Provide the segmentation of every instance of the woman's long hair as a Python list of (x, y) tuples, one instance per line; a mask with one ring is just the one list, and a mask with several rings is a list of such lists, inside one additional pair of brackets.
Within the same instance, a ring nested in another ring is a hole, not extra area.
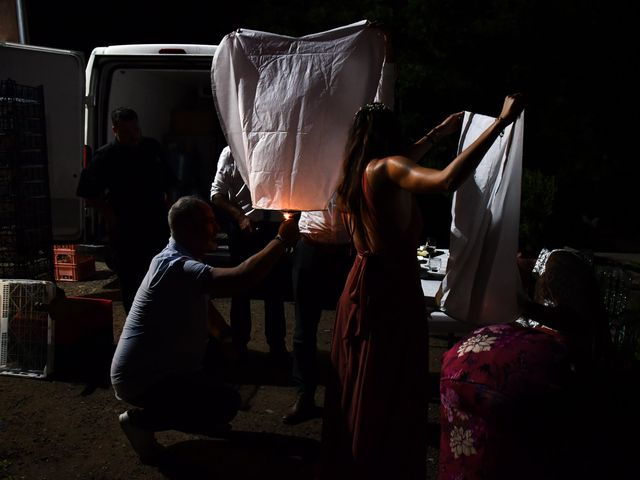
[(368, 215), (363, 189), (363, 175), (368, 164), (372, 160), (403, 153), (406, 146), (402, 136), (399, 124), (393, 112), (382, 103), (372, 103), (364, 106), (356, 114), (348, 135), (342, 171), (342, 177), (337, 189), (337, 205), (346, 217), (345, 221), (352, 237), (356, 235), (370, 247), (372, 243), (369, 237), (367, 227), (372, 228)]
[(579, 347), (584, 358), (594, 366), (610, 352), (610, 335), (607, 320), (607, 316), (594, 269), (581, 254), (567, 249), (558, 249), (548, 253), (546, 259), (541, 255), (542, 261), (537, 262), (543, 265), (543, 270), (536, 284), (534, 298), (537, 303), (558, 308), (564, 312), (563, 323), (555, 327), (567, 334)]

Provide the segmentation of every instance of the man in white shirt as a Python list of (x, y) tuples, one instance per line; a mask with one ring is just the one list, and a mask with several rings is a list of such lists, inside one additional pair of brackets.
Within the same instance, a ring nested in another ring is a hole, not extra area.
[(284, 424), (296, 424), (321, 415), (315, 404), (315, 393), (317, 385), (317, 329), (321, 314), (323, 309), (334, 310), (343, 288), (354, 258), (349, 235), (336, 208), (334, 195), (331, 200), (327, 210), (303, 212), (298, 223), (301, 234), (295, 250), (293, 268), (293, 288), (295, 304), (295, 330), (293, 338), (293, 379), (297, 389), (297, 400), (283, 418)]
[[(222, 150), (219, 158), (215, 178), (211, 187), (211, 200), (216, 208), (228, 215), (231, 220), (229, 235), (230, 254), (234, 264), (240, 263), (263, 248), (277, 232), (279, 223), (283, 218), (282, 213), (275, 211), (253, 209), (251, 196), (248, 188), (241, 176), (228, 146)], [(280, 262), (269, 277), (260, 286), (261, 294), (264, 298), (265, 320), (265, 336), (270, 349), (270, 357), (278, 363), (286, 363), (289, 357), (285, 343), (286, 327), (284, 311), (284, 295), (286, 288), (281, 279), (289, 277), (285, 262)], [(248, 343), (250, 339), (251, 326), (250, 293), (246, 292), (234, 295), (231, 302), (230, 321), (233, 334), (233, 341), (241, 360), (246, 360)]]
[[(297, 389), (297, 399), (282, 419), (285, 424), (296, 424), (318, 416), (319, 412), (315, 404), (315, 393), (317, 384), (316, 335), (322, 309), (335, 309), (353, 262), (355, 254), (351, 246), (351, 238), (336, 207), (334, 194), (326, 210), (302, 213), (299, 223), (301, 236), (296, 247), (293, 269), (293, 285), (295, 304), (296, 325), (293, 340), (293, 379)], [(384, 30), (385, 40), (385, 61), (375, 101), (380, 101), (393, 109), (394, 99), (395, 67), (389, 31)]]

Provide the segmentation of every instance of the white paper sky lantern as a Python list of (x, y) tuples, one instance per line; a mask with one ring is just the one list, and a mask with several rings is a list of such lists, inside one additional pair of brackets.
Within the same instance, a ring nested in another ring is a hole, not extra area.
[(254, 208), (285, 210), (324, 210), (339, 180), (346, 139), (354, 115), (360, 107), (374, 99), (380, 78), (384, 59), (384, 38), (378, 29), (368, 27), (366, 20), (344, 27), (298, 38), (242, 29), (225, 36), (217, 49), (212, 66), (212, 84), (218, 115), (231, 150), (240, 172), (250, 191)]

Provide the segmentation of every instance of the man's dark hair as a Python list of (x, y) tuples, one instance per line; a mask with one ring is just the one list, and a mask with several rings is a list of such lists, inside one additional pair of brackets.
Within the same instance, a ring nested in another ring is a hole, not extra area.
[(130, 121), (138, 119), (138, 115), (133, 109), (125, 107), (118, 107), (111, 112), (111, 117), (112, 125), (116, 126), (122, 122)]
[(171, 207), (168, 214), (168, 221), (172, 237), (177, 240), (185, 230), (191, 228), (195, 223), (202, 219), (203, 213), (203, 209), (210, 208), (208, 204), (203, 200), (195, 196), (185, 196), (178, 199)]

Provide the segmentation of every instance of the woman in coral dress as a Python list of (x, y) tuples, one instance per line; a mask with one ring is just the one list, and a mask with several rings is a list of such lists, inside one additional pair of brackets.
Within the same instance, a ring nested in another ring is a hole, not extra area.
[(517, 95), (506, 97), (501, 115), (477, 140), (442, 170), (419, 167), (416, 163), (439, 137), (459, 131), (463, 113), (451, 115), (412, 146), (405, 155), (398, 124), (392, 112), (380, 103), (366, 105), (356, 114), (348, 139), (341, 183), (338, 188), (338, 199), (355, 244), (357, 255), (337, 307), (331, 354), (332, 369), (325, 397), (325, 416), (322, 435), (323, 451), (320, 467), (320, 478), (375, 479), (379, 478), (424, 479), (426, 475), (427, 378), (428, 372), (426, 315), (415, 252), (423, 223), (413, 194), (453, 191), (466, 179), (504, 128), (518, 116), (522, 109), (522, 98)]

